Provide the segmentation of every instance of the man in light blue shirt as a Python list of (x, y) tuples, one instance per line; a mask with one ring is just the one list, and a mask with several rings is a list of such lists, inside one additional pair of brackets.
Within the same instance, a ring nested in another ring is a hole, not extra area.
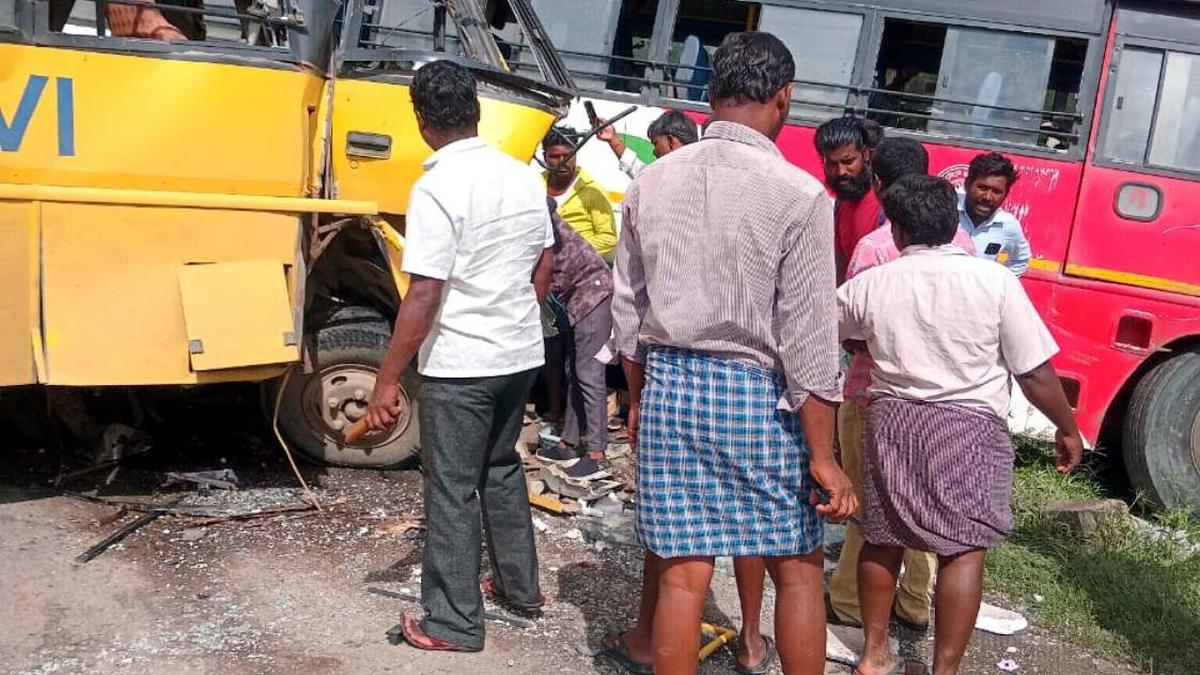
[(999, 153), (989, 152), (977, 156), (971, 161), (965, 185), (965, 193), (959, 195), (959, 212), (960, 226), (974, 241), (977, 256), (998, 262), (1009, 268), (1015, 275), (1020, 276), (1027, 270), (1031, 256), (1031, 249), (1019, 220), (1001, 207), (1019, 176), (1011, 161)]

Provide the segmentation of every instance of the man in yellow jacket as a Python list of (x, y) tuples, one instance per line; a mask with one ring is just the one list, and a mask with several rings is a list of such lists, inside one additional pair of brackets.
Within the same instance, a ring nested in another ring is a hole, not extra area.
[(611, 266), (617, 240), (612, 204), (599, 184), (585, 172), (578, 168), (575, 157), (571, 156), (574, 146), (560, 129), (552, 129), (543, 140), (544, 161), (549, 170), (545, 173), (548, 195), (555, 200), (559, 216), (586, 240)]

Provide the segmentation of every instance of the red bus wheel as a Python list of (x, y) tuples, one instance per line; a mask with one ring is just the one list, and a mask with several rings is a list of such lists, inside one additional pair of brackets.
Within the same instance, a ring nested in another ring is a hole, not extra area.
[(1187, 509), (1200, 516), (1200, 350), (1180, 354), (1157, 365), (1146, 374), (1134, 389), (1124, 429), (1123, 452), (1126, 468), (1134, 487), (1156, 506)]

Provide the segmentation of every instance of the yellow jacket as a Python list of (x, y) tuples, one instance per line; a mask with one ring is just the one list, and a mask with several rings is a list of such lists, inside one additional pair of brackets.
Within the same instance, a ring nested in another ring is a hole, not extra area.
[[(558, 209), (559, 216), (585, 239), (605, 260), (611, 264), (617, 241), (617, 235), (612, 206), (604, 191), (596, 181), (581, 169), (573, 187)], [(543, 177), (548, 179), (548, 173), (544, 172)]]

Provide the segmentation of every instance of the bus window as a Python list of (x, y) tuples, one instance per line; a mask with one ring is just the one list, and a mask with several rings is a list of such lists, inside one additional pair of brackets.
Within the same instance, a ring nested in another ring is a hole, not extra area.
[[(576, 0), (532, 0), (533, 7), (542, 20), (547, 33), (579, 87), (586, 90), (601, 91), (606, 89), (620, 19), (625, 5), (643, 4), (632, 0), (589, 0), (583, 3)], [(520, 62), (526, 67), (532, 63), (532, 55), (523, 55)], [(635, 83), (629, 81), (622, 89), (639, 90)]]
[(666, 95), (681, 100), (706, 101), (710, 67), (711, 56), (727, 34), (756, 29), (760, 5), (732, 0), (682, 0), (676, 20), (668, 61), (675, 66), (669, 78), (675, 85), (667, 88)]
[(884, 125), (946, 135), (1029, 145), (1040, 145), (1064, 152), (1072, 142), (1079, 117), (1076, 107), (1086, 51), (1085, 40), (886, 19), (870, 104), (871, 116)]
[(359, 45), (368, 48), (391, 48), (421, 51), (434, 51), (441, 35), (445, 52), (454, 55), (461, 55), (461, 44), (452, 25), (448, 26), (446, 20), (438, 16), (437, 6), (429, 0), (379, 0), (364, 7), (363, 37)]
[(1144, 161), (1149, 140), (1163, 60), (1162, 52), (1127, 47), (1120, 54), (1112, 108), (1109, 116), (1105, 144), (1105, 155), (1112, 160), (1140, 164)]
[(790, 46), (796, 61), (798, 82), (794, 85), (792, 115), (811, 118), (825, 118), (840, 113), (847, 104), (863, 20), (863, 15), (769, 5), (762, 7), (758, 29), (773, 33)]
[(1168, 52), (1162, 88), (1149, 156), (1150, 164), (1180, 170), (1200, 171), (1200, 55), (1177, 52)]

